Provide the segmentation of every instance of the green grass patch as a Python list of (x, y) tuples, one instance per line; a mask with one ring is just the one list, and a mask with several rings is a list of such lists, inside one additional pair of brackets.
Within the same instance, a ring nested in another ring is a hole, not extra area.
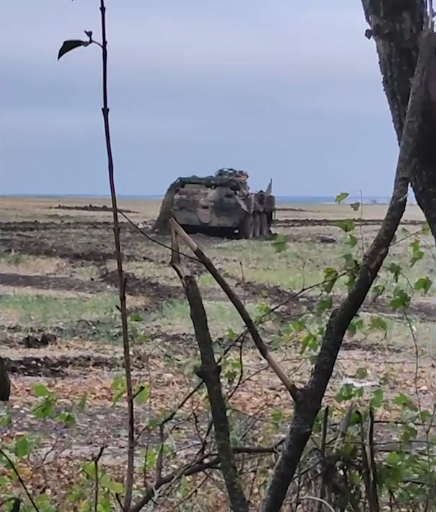
[(117, 293), (97, 295), (89, 298), (73, 298), (53, 297), (38, 295), (23, 295), (17, 294), (0, 296), (0, 307), (3, 318), (14, 317), (22, 324), (51, 326), (55, 324), (76, 322), (80, 320), (91, 320), (112, 314), (117, 313), (115, 307), (118, 302)]
[[(191, 322), (189, 305), (186, 300), (175, 300), (165, 303), (160, 310), (147, 316), (146, 320), (147, 326), (152, 326), (163, 329), (168, 332), (193, 332), (193, 327)], [(209, 328), (214, 335), (222, 335), (226, 333), (229, 328), (237, 332), (243, 329), (243, 322), (232, 304), (225, 301), (206, 301), (205, 299), (204, 304), (208, 318)], [(247, 311), (255, 317), (258, 313), (256, 303), (246, 304)]]
[(167, 284), (181, 284), (175, 272), (169, 265), (169, 260), (167, 264), (148, 261), (144, 261), (142, 262), (126, 262), (124, 265), (125, 271), (134, 273), (138, 277), (145, 278)]
[(325, 267), (340, 265), (341, 246), (329, 245), (327, 250), (321, 251), (318, 243), (303, 242), (296, 244), (289, 243), (284, 251), (277, 253), (270, 241), (228, 241), (215, 245), (213, 249), (207, 251), (208, 256), (215, 262), (226, 258), (225, 269), (233, 278), (241, 280), (243, 271), (245, 280), (259, 283), (279, 286), (286, 289), (298, 289), (322, 281)]

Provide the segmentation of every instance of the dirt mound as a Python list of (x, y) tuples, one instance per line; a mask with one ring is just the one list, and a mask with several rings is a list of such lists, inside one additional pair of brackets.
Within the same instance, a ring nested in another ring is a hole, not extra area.
[[(159, 299), (163, 301), (174, 298), (178, 298), (182, 296), (182, 291), (181, 287), (164, 284), (157, 282), (147, 278), (141, 278), (134, 275), (133, 273), (125, 272), (126, 282), (126, 292), (131, 295), (139, 296), (143, 296), (148, 298)], [(116, 270), (103, 272), (99, 277), (101, 281), (114, 287), (118, 287), (118, 274)]]
[[(91, 205), (77, 206), (68, 206), (59, 204), (58, 206), (52, 207), (50, 209), (62, 210), (79, 211), (105, 212), (112, 212), (113, 208), (106, 205), (95, 205), (89, 204)], [(117, 209), (120, 211), (131, 214), (139, 212), (127, 209)]]

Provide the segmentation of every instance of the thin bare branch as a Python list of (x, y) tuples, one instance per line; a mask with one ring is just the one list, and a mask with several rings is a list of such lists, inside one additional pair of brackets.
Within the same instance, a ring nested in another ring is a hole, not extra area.
[(299, 390), (294, 383), (292, 383), (272, 356), (264, 342), (254, 322), (239, 298), (218, 271), (211, 261), (177, 222), (175, 219), (170, 219), (171, 226), (192, 251), (198, 259), (205, 267), (220, 286), (237, 310), (245, 324), (255, 344), (263, 358), (267, 361), (274, 372), (279, 378), (291, 395), (295, 402), (299, 401), (300, 395)]
[(0, 453), (7, 461), (11, 467), (18, 480), (20, 484), (27, 496), (33, 507), (36, 512), (40, 512), (38, 507), (35, 502), (26, 485), (15, 465), (10, 458), (5, 452), (5, 451), (0, 448)]
[(108, 166), (108, 173), (112, 206), (115, 249), (116, 257), (119, 286), (119, 294), (123, 343), (123, 351), (125, 371), (128, 417), (128, 438), (126, 484), (124, 503), (124, 509), (129, 510), (132, 498), (134, 473), (134, 457), (135, 447), (134, 424), (134, 405), (130, 355), (130, 347), (128, 329), (128, 320), (126, 298), (126, 279), (124, 274), (122, 258), (116, 189), (114, 175), (114, 164), (112, 150), (109, 117), (108, 94), (108, 60), (106, 26), (106, 9), (104, 0), (100, 0), (102, 42), (101, 46), (102, 50), (102, 70), (103, 104), (102, 112), (103, 116), (107, 154)]
[(107, 446), (102, 446), (99, 451), (97, 455), (92, 458), (94, 465), (95, 476), (94, 503), (94, 512), (98, 512), (99, 504), (99, 488), (100, 484), (99, 479), (99, 462), (101, 458), (106, 447)]
[(227, 411), (220, 380), (221, 368), (216, 361), (206, 313), (200, 291), (194, 277), (184, 272), (178, 252), (177, 235), (174, 229), (172, 236), (172, 245), (176, 250), (172, 252), (171, 265), (181, 280), (190, 308), (190, 313), (201, 357), (201, 366), (196, 372), (198, 377), (204, 381), (207, 389), (214, 427), (218, 453), (230, 503), (232, 510), (239, 512), (248, 511), (249, 507), (241, 485), (230, 441), (230, 429), (227, 415)]

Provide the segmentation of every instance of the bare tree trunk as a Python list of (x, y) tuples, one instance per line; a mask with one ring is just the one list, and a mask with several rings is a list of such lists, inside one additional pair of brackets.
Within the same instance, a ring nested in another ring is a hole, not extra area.
[(171, 184), (166, 193), (162, 202), (161, 208), (159, 214), (152, 227), (152, 232), (157, 232), (161, 234), (166, 234), (166, 235), (170, 233), (170, 226), (169, 221), (172, 216), (172, 205), (178, 184), (178, 180), (177, 180)]
[(296, 403), (293, 418), (261, 508), (261, 512), (278, 512), (281, 508), (305, 447), (310, 437), (315, 419), (320, 408), (339, 353), (345, 332), (362, 305), (386, 257), (406, 206), (408, 186), (411, 174), (417, 165), (415, 150), (422, 120), (423, 107), (426, 96), (426, 91), (422, 84), (427, 79), (429, 62), (434, 56), (433, 38), (426, 34), (422, 41), (413, 81), (413, 88), (411, 92), (402, 136), (393, 192), (386, 216), (378, 233), (364, 257), (354, 285), (339, 307), (332, 312), (324, 334), (320, 351), (309, 382), (302, 390), (300, 398)]
[[(419, 40), (426, 21), (426, 8), (424, 0), (362, 0), (365, 17), (371, 28), (370, 34), (375, 41), (384, 88), (390, 109), (398, 141), (401, 139), (411, 86), (419, 51)], [(435, 55), (428, 71), (426, 96), (423, 107), (422, 122), (414, 151), (416, 162), (410, 180), (416, 199), (426, 218), (434, 238), (436, 239), (436, 76), (436, 55)]]

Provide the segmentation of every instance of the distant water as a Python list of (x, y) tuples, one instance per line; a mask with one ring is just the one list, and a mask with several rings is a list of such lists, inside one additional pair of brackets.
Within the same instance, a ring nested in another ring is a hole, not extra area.
[[(336, 201), (334, 196), (276, 196), (276, 203), (295, 203), (318, 204), (332, 204)], [(110, 197), (106, 195), (90, 195), (86, 194), (78, 195), (72, 194), (60, 195), (38, 195), (16, 194), (12, 194), (8, 195), (3, 195), (0, 197), (13, 197), (17, 198), (22, 197), (29, 197), (49, 199), (57, 199), (62, 200), (63, 198), (94, 199), (110, 199)], [(386, 196), (359, 196), (351, 195), (346, 198), (345, 203), (357, 202), (372, 203), (384, 204), (388, 203), (390, 198)], [(164, 195), (117, 195), (120, 200), (148, 200), (152, 199), (157, 200), (161, 200)], [(413, 197), (409, 199), (411, 203), (415, 202)]]

